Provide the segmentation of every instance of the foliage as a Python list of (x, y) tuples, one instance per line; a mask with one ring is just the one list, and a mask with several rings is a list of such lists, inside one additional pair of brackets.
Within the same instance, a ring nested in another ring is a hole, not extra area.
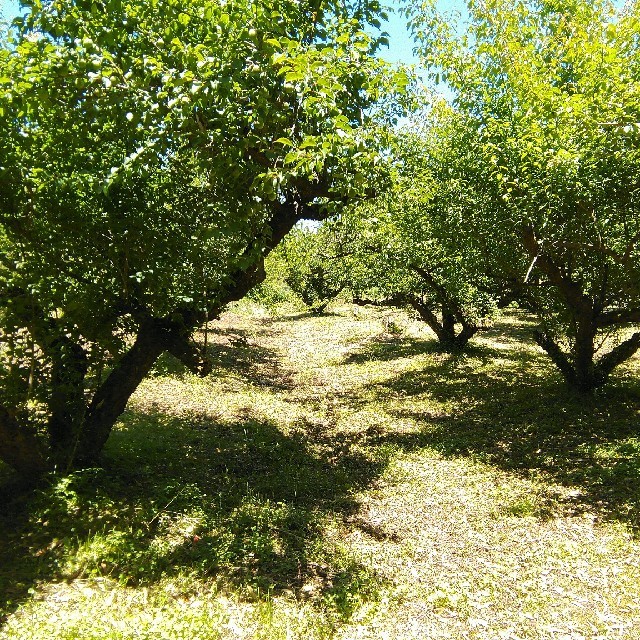
[(294, 230), (280, 247), (280, 251), (287, 265), (285, 280), (290, 289), (296, 294), (313, 313), (322, 313), (330, 302), (344, 289), (348, 279), (344, 241), (336, 232), (334, 222), (326, 222), (317, 228), (299, 228)]
[(262, 305), (268, 309), (277, 311), (281, 306), (290, 303), (296, 304), (299, 300), (287, 283), (288, 265), (281, 249), (282, 244), (273, 251), (267, 257), (265, 261), (265, 269), (266, 275), (265, 279), (250, 291), (248, 298)]
[(638, 33), (640, 28), (637, 2), (617, 11), (611, 2), (574, 0), (570, 3), (516, 1), (484, 3), (468, 2), (470, 21), (459, 30), (428, 2), (409, 10), (424, 62), (435, 80), (443, 79), (452, 90), (462, 126), (469, 130), (463, 155), (469, 160), (467, 173), (481, 189), (477, 207), (469, 209), (468, 224), (492, 237), (499, 267), (524, 301), (537, 312), (543, 324), (537, 339), (575, 389), (587, 393), (604, 383), (612, 369), (639, 348), (640, 333), (636, 333), (596, 359), (603, 336), (613, 328), (640, 320), (638, 183), (639, 149), (636, 123), (640, 122)]
[(230, 5), (204, 0), (180, 0), (164, 3), (129, 0), (85, 5), (64, 0), (32, 1), (25, 17), (17, 20), (11, 45), (0, 49), (0, 295), (3, 303), (0, 432), (0, 456), (25, 474), (96, 458), (126, 401), (159, 355), (167, 349), (201, 374), (210, 367), (189, 337), (199, 324), (218, 315), (227, 302), (241, 298), (264, 277), (263, 260), (301, 217), (322, 219), (344, 200), (359, 194), (383, 175), (373, 135), (377, 101), (406, 85), (406, 78), (370, 55), (381, 43), (363, 30), (380, 25), (378, 2), (325, 4), (314, 7), (284, 0), (275, 4), (243, 0)]
[(477, 205), (477, 198), (471, 197), (459, 167), (465, 163), (461, 158), (456, 116), (445, 104), (440, 103), (431, 108), (422, 122), (416, 117), (416, 124), (397, 135), (392, 150), (396, 172), (392, 188), (376, 200), (356, 207), (343, 215), (344, 235), (354, 239), (359, 265), (352, 275), (352, 287), (387, 302), (413, 308), (432, 329), (445, 351), (463, 349), (495, 306), (495, 285), (487, 275), (483, 238), (467, 220), (470, 208)]

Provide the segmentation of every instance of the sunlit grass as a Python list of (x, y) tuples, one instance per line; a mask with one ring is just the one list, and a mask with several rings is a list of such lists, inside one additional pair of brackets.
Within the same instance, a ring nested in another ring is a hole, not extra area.
[(341, 306), (334, 314), (273, 318), (246, 308), (230, 313), (208, 330), (207, 343), (217, 366), (205, 380), (196, 379), (167, 357), (137, 392), (108, 444), (103, 467), (51, 480), (36, 490), (19, 487), (4, 469), (6, 507), (0, 520), (0, 603), (5, 619), (0, 638), (472, 638), (640, 638), (640, 544), (640, 457), (638, 359), (632, 360), (598, 396), (587, 402), (568, 394), (550, 363), (528, 338), (533, 320), (522, 314), (504, 318), (478, 337), (467, 354), (444, 355), (421, 324), (393, 311), (395, 332), (388, 332), (387, 311)]

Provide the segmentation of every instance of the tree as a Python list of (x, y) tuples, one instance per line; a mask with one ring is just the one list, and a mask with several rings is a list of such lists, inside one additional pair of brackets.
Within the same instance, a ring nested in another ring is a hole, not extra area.
[(462, 183), (458, 122), (455, 114), (443, 102), (432, 106), (415, 125), (397, 136), (392, 151), (396, 170), (392, 188), (377, 200), (360, 205), (344, 216), (345, 236), (359, 239), (356, 244), (360, 266), (352, 277), (351, 287), (372, 292), (383, 302), (413, 309), (435, 334), (443, 350), (453, 352), (462, 350), (482, 326), (482, 319), (491, 314), (495, 306), (491, 283), (483, 269), (484, 261), (479, 240), (473, 228), (466, 225), (468, 209), (477, 205), (477, 197), (469, 198), (469, 190)]
[(640, 332), (622, 333), (617, 341), (609, 333), (614, 329), (624, 330), (640, 320), (640, 217), (637, 212), (640, 189), (638, 126), (640, 112), (638, 32), (640, 27), (637, 2), (618, 12), (610, 1), (575, 0), (561, 3), (551, 0), (482, 3), (468, 1), (469, 19), (466, 29), (455, 28), (427, 1), (410, 13), (422, 56), (434, 79), (444, 79), (454, 94), (453, 102), (469, 132), (466, 156), (482, 204), (467, 221), (493, 241), (494, 268), (500, 270), (524, 301), (539, 314), (541, 326), (535, 337), (574, 389), (588, 394), (605, 382), (612, 370), (640, 347)]
[(0, 50), (0, 281), (2, 347), (0, 351), (0, 458), (23, 474), (62, 469), (95, 461), (129, 398), (161, 353), (167, 350), (201, 375), (211, 366), (190, 337), (199, 324), (216, 317), (228, 302), (241, 298), (264, 277), (263, 260), (301, 218), (322, 219), (380, 177), (372, 121), (375, 104), (401, 77), (369, 54), (381, 43), (362, 31), (366, 25), (379, 26), (377, 2), (305, 4), (290, 1), (217, 3), (204, 0), (174, 0), (166, 3), (111, 0), (101, 3), (33, 0), (26, 17), (18, 22), (11, 45)]
[(345, 257), (344, 248), (340, 246), (341, 238), (334, 233), (334, 225), (326, 222), (317, 228), (296, 228), (278, 249), (286, 262), (285, 281), (290, 288), (314, 314), (322, 314), (329, 303), (345, 288), (347, 280), (343, 263)]

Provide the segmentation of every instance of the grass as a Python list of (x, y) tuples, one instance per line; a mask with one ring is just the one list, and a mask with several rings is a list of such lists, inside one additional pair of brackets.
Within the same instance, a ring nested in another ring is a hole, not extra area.
[(455, 639), (640, 638), (640, 548), (640, 453), (638, 359), (632, 360), (600, 394), (587, 403), (566, 393), (552, 367), (530, 340), (531, 320), (522, 314), (504, 318), (479, 337), (464, 356), (443, 355), (422, 325), (394, 312), (394, 335), (385, 332), (384, 311), (339, 307), (331, 315), (271, 317), (235, 310), (210, 329), (208, 345), (218, 367), (205, 380), (196, 379), (167, 357), (135, 395), (108, 443), (103, 468), (82, 471), (35, 488), (22, 486), (4, 469), (0, 521), (0, 577), (1, 639), (142, 638), (451, 638)]

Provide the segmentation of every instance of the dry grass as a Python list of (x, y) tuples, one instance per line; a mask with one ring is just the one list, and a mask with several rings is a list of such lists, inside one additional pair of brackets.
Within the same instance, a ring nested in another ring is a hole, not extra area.
[(226, 314), (206, 337), (218, 367), (206, 380), (195, 379), (167, 357), (140, 388), (109, 443), (105, 469), (86, 472), (13, 500), (0, 525), (6, 544), (0, 553), (6, 619), (0, 638), (324, 638), (581, 639), (640, 638), (639, 482), (640, 460), (638, 359), (631, 362), (599, 397), (587, 403), (566, 393), (551, 366), (528, 338), (531, 321), (525, 316), (505, 317), (477, 340), (468, 354), (454, 357), (440, 353), (422, 325), (394, 312), (400, 335), (385, 334), (384, 311), (342, 306), (332, 315), (273, 318), (242, 309)]

